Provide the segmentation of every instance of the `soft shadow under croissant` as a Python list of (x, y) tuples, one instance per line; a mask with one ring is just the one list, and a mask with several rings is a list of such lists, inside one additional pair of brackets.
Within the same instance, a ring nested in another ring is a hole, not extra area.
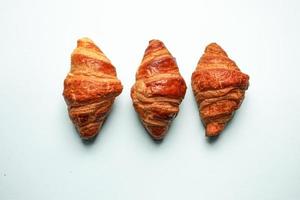
[(140, 118), (144, 126), (153, 139), (158, 140), (163, 139), (172, 121), (176, 116), (179, 111), (179, 106), (185, 95), (186, 89), (186, 84), (179, 72), (175, 58), (170, 53), (162, 42), (158, 40), (151, 40), (146, 50), (142, 61), (136, 75), (136, 81), (131, 90), (131, 96), (134, 107)]
[(206, 130), (206, 136), (218, 136), (233, 116), (235, 111), (239, 108), (243, 100), (247, 89), (249, 85), (249, 76), (241, 72), (234, 61), (229, 58), (224, 50), (220, 46), (215, 43), (213, 43), (207, 46), (203, 55), (199, 61), (196, 69), (192, 75), (192, 87), (199, 109), (199, 113)]
[(117, 78), (117, 76), (115, 68), (104, 54), (93, 42), (93, 41), (87, 38), (82, 38), (77, 41), (77, 47), (73, 52), (71, 56), (71, 69), (64, 82), (64, 88), (63, 95), (68, 106), (69, 116), (83, 139), (91, 139), (97, 135), (113, 104), (115, 97), (119, 95), (122, 91), (122, 84)]

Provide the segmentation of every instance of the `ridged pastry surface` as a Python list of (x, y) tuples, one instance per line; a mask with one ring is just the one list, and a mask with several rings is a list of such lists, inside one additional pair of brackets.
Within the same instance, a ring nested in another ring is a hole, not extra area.
[(206, 48), (204, 53), (200, 59), (195, 70), (192, 75), (192, 87), (198, 106), (200, 116), (205, 127), (207, 136), (218, 136), (233, 116), (235, 111), (239, 108), (245, 96), (245, 92), (248, 88), (249, 84), (249, 76), (241, 71), (233, 60), (230, 59), (225, 51), (216, 43), (211, 43)]
[(112, 106), (116, 96), (117, 96), (121, 93), (123, 88), (121, 82), (117, 78), (115, 67), (111, 63), (111, 62), (100, 49), (95, 45), (93, 41), (88, 38), (82, 38), (77, 41), (77, 46), (71, 56), (71, 69), (64, 81), (64, 88), (63, 95), (68, 106), (69, 116), (83, 139), (89, 139), (95, 137), (98, 133)]
[(180, 74), (176, 61), (162, 42), (158, 40), (151, 40), (148, 47), (145, 51), (144, 56), (136, 74), (136, 81), (131, 90), (131, 96), (134, 107), (140, 118), (144, 126), (153, 139), (160, 140), (164, 138), (171, 123), (179, 111), (179, 106), (185, 95), (186, 89), (186, 85), (184, 80)]

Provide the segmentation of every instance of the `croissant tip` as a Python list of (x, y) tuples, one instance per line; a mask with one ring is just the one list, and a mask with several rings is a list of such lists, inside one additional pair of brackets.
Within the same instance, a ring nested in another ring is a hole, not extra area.
[(81, 37), (83, 38), (78, 39), (78, 42), (87, 42), (94, 43), (90, 38), (86, 37)]
[(153, 52), (155, 52), (163, 49), (166, 50), (167, 50), (167, 49), (163, 42), (157, 39), (153, 39), (151, 40), (150, 40), (148, 45), (145, 51), (144, 56), (144, 57), (152, 53)]
[(96, 136), (97, 134), (89, 136), (84, 136), (80, 134), (80, 138), (85, 141), (93, 140)]
[(218, 123), (214, 122), (212, 123), (207, 124), (206, 129), (206, 136), (209, 137), (213, 137), (218, 136), (225, 127), (225, 125), (223, 124)]
[(164, 134), (163, 136), (159, 136), (159, 137), (151, 135), (151, 138), (155, 141), (162, 141), (164, 138)]
[(219, 44), (215, 42), (211, 42), (211, 43), (206, 46), (221, 46)]
[(204, 53), (207, 54), (209, 53), (222, 55), (227, 56), (227, 54), (222, 47), (218, 44), (214, 42), (206, 46)]
[(88, 45), (91, 45), (91, 43), (94, 47), (95, 45), (95, 44), (91, 39), (87, 37), (84, 37), (77, 40), (77, 47), (84, 47)]
[(160, 40), (156, 39), (151, 39), (149, 42), (149, 44), (158, 43), (164, 43)]
[(148, 126), (147, 125), (146, 129), (151, 137), (153, 138), (151, 139), (158, 141), (163, 140), (164, 136), (165, 137), (167, 130), (168, 129), (164, 127)]
[(98, 135), (99, 132), (103, 122), (99, 123), (93, 124), (91, 126), (87, 125), (89, 126), (78, 127), (78, 126), (76, 127), (80, 136), (81, 139), (86, 140), (90, 140), (94, 138)]
[(96, 137), (97, 134), (98, 136), (98, 130), (95, 132), (86, 133), (82, 132), (79, 132), (80, 138), (83, 140), (90, 140)]
[(220, 45), (215, 42), (211, 42), (213, 43), (208, 44), (206, 48), (207, 49), (213, 49), (211, 48), (216, 49), (222, 49)]
[(165, 47), (164, 43), (160, 40), (156, 39), (153, 39), (149, 41), (148, 49), (149, 48), (156, 48), (161, 47), (165, 48)]

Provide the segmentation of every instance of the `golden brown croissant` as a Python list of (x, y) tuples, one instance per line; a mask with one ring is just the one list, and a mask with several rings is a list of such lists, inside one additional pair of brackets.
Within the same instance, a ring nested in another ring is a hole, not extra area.
[(93, 42), (93, 41), (87, 38), (82, 38), (77, 41), (77, 47), (73, 52), (71, 56), (71, 69), (64, 81), (64, 88), (63, 95), (68, 106), (69, 115), (80, 134), (83, 139), (90, 139), (97, 135), (113, 104), (115, 97), (119, 95), (122, 91), (122, 84), (117, 78), (117, 76), (115, 68), (104, 54)]
[(175, 58), (170, 53), (162, 42), (158, 40), (151, 40), (148, 47), (145, 51), (143, 59), (136, 74), (136, 81), (131, 90), (131, 96), (135, 110), (139, 115), (144, 126), (153, 139), (160, 140), (164, 137), (169, 127), (171, 122), (176, 116), (179, 111), (179, 106), (185, 95), (186, 89), (186, 85), (184, 80), (180, 74)]
[(197, 67), (192, 76), (192, 87), (199, 109), (199, 113), (206, 130), (206, 136), (217, 136), (225, 127), (228, 122), (233, 116), (234, 112), (239, 108), (244, 98), (244, 96), (249, 84), (249, 76), (241, 72), (235, 63), (229, 58), (224, 50), (220, 46), (215, 43), (213, 43), (207, 46), (203, 55), (198, 62)]

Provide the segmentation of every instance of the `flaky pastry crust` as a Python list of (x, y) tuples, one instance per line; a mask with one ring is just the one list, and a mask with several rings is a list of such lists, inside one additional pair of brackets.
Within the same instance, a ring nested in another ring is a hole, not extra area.
[(241, 72), (234, 61), (230, 59), (225, 51), (216, 43), (211, 43), (206, 48), (204, 53), (200, 59), (195, 70), (192, 75), (192, 86), (195, 98), (197, 102), (201, 119), (206, 129), (206, 136), (218, 136), (233, 116), (235, 111), (239, 108), (244, 98), (247, 89), (249, 85), (249, 76), (246, 74)]
[(63, 95), (68, 106), (69, 115), (80, 135), (82, 139), (91, 139), (97, 135), (112, 106), (116, 96), (117, 96), (121, 93), (123, 88), (120, 80), (118, 80), (115, 68), (101, 50), (95, 45), (93, 41), (88, 38), (82, 38), (77, 41), (77, 46), (71, 56), (71, 69), (64, 81), (64, 88)]
[(145, 51), (143, 59), (136, 74), (136, 81), (131, 90), (131, 96), (134, 107), (140, 118), (144, 126), (153, 139), (158, 140), (163, 139), (172, 121), (176, 116), (179, 111), (179, 106), (185, 95), (186, 89), (186, 85), (184, 80), (180, 74), (175, 58), (170, 53), (162, 42), (158, 40), (151, 40), (148, 47)]

